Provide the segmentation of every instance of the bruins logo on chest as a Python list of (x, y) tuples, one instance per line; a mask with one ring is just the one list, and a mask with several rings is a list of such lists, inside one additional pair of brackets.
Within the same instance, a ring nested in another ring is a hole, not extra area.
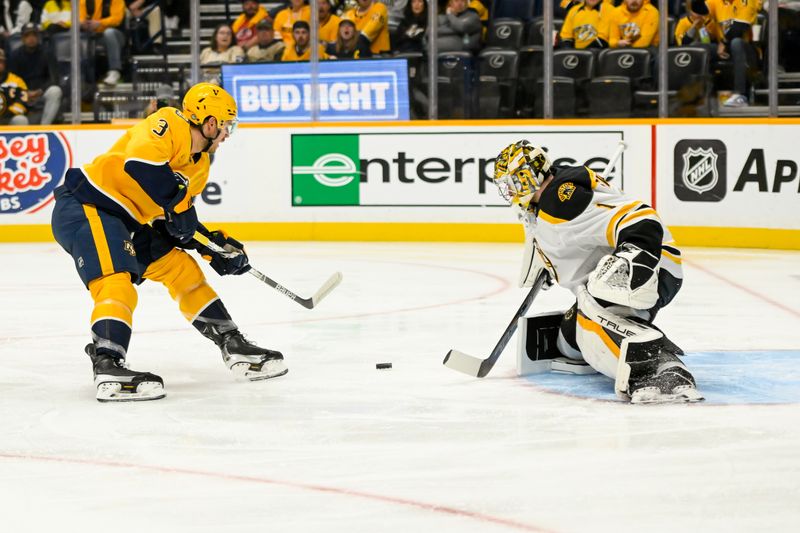
[(561, 202), (565, 202), (570, 200), (576, 188), (572, 182), (567, 182), (559, 186), (558, 191), (558, 197)]
[(136, 255), (135, 249), (133, 244), (131, 241), (125, 240), (123, 243), (123, 247), (124, 251), (128, 253), (131, 256), (135, 257)]

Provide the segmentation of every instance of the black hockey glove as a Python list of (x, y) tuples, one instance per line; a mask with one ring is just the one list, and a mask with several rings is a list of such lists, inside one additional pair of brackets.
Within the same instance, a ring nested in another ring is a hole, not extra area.
[(227, 256), (213, 251), (206, 247), (200, 247), (199, 250), (201, 254), (205, 259), (210, 261), (211, 267), (220, 275), (240, 275), (250, 270), (249, 260), (242, 243), (228, 236), (223, 231), (213, 231), (206, 234), (212, 242), (225, 249), (225, 251), (235, 255)]
[(188, 181), (179, 174), (175, 173), (175, 177), (178, 183), (178, 191), (176, 195), (167, 205), (164, 210), (165, 222), (165, 228), (169, 234), (183, 244), (190, 242), (194, 235), (199, 223), (195, 208), (192, 206), (187, 210), (179, 213), (175, 212), (175, 207), (185, 199), (188, 192)]

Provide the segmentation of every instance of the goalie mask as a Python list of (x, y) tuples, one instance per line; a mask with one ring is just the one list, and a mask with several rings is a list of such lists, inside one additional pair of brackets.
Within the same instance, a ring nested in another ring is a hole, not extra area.
[(522, 140), (506, 147), (496, 158), (494, 173), (494, 182), (498, 187), (500, 195), (510, 204), (517, 204), (524, 208), (527, 208), (535, 192), (539, 190), (550, 172), (551, 162), (545, 151), (539, 147), (532, 146), (527, 140)]

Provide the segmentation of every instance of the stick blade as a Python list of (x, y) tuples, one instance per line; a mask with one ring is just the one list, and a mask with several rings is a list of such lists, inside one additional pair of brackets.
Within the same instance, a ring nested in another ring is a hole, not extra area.
[(444, 366), (462, 373), (475, 377), (483, 377), (489, 372), (482, 372), (483, 368), (483, 360), (456, 350), (450, 350), (443, 361)]
[(330, 293), (334, 288), (340, 284), (343, 279), (343, 276), (341, 272), (335, 272), (311, 298), (312, 303), (312, 307), (318, 305), (318, 303)]

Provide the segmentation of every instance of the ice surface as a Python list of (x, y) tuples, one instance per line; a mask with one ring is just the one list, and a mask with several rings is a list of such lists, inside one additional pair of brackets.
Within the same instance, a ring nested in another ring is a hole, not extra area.
[[(800, 407), (797, 403), (675, 406), (635, 406), (558, 394), (514, 374), (514, 340), (488, 377), (481, 381), (446, 369), (440, 362), (450, 348), (487, 356), (526, 293), (515, 286), (521, 246), (461, 244), (254, 243), (248, 246), (253, 265), (299, 294), (309, 296), (333, 271), (342, 270), (345, 280), (316, 310), (306, 310), (250, 276), (220, 278), (208, 268), (208, 276), (246, 335), (285, 353), (290, 374), (261, 383), (237, 383), (222, 363), (217, 349), (186, 323), (161, 285), (141, 285), (129, 363), (164, 377), (168, 398), (153, 402), (102, 405), (95, 400), (89, 360), (84, 354), (91, 302), (68, 258), (56, 245), (0, 244), (0, 425), (0, 527), (4, 531), (334, 532), (667, 531), (791, 531), (800, 523)], [(735, 365), (704, 366), (702, 371), (742, 381), (748, 350), (760, 353), (755, 364), (768, 366), (771, 352), (780, 351), (782, 361), (800, 348), (800, 252), (685, 249), (686, 282), (676, 301), (660, 313), (658, 323), (687, 352), (730, 352)], [(569, 306), (570, 295), (556, 289), (540, 294), (533, 312)], [(375, 370), (376, 362), (393, 362), (392, 370)]]

